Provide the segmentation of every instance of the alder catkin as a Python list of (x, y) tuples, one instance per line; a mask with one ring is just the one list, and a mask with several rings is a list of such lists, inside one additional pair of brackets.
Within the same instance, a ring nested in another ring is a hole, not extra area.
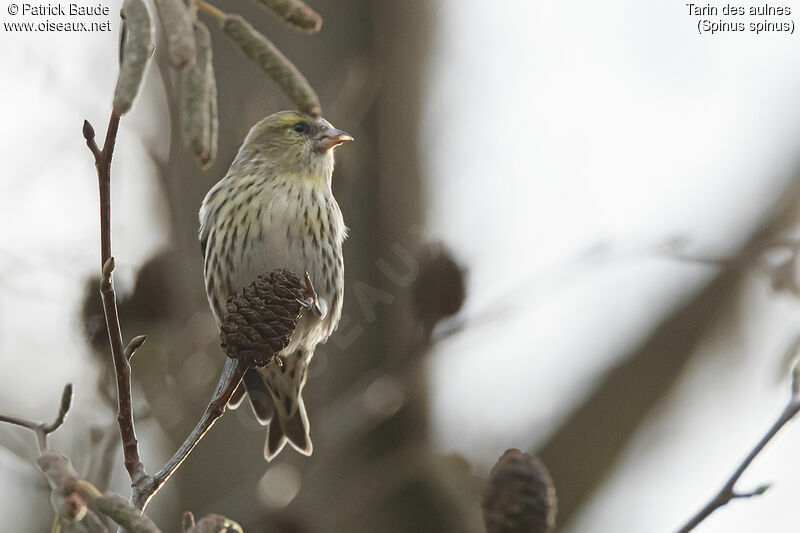
[(122, 46), (120, 69), (113, 101), (113, 109), (116, 114), (122, 115), (129, 111), (141, 85), (148, 62), (154, 50), (154, 30), (148, 10), (143, 0), (125, 0), (122, 10), (122, 15), (124, 19), (125, 37)]
[(195, 64), (183, 71), (182, 78), (180, 109), (180, 120), (181, 136), (187, 149), (193, 154), (203, 169), (207, 168), (213, 160), (216, 152), (216, 124), (212, 125), (212, 108), (214, 112), (213, 122), (216, 122), (216, 91), (213, 67), (211, 42), (209, 29), (199, 21), (194, 24), (194, 40), (196, 44), (196, 59)]
[(191, 15), (183, 0), (153, 0), (161, 23), (163, 32), (167, 40), (167, 48), (170, 64), (177, 69), (182, 69), (190, 67), (196, 62), (196, 47)]
[(255, 0), (259, 3), (269, 9), (288, 24), (298, 30), (310, 33), (314, 33), (320, 30), (322, 23), (322, 17), (306, 4), (300, 0)]
[(283, 55), (272, 42), (256, 30), (239, 15), (227, 15), (222, 25), (223, 30), (239, 47), (245, 55), (253, 61), (272, 78), (291, 99), (300, 111), (316, 116), (321, 115), (321, 108), (318, 97), (306, 79), (299, 71), (296, 66)]
[(211, 167), (216, 159), (218, 147), (218, 124), (217, 91), (215, 75), (211, 61), (209, 61), (209, 71), (207, 79), (209, 95), (209, 128), (208, 153), (206, 157), (200, 160), (201, 167), (205, 170)]

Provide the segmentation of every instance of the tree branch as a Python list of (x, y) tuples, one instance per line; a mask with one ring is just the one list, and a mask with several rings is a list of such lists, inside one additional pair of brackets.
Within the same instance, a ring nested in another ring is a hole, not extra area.
[[(68, 458), (59, 452), (48, 448), (47, 436), (63, 425), (72, 403), (73, 388), (70, 383), (64, 387), (57, 416), (52, 423), (41, 423), (15, 416), (0, 414), (0, 421), (29, 429), (36, 434), (40, 454), (36, 463), (47, 480), (52, 492), (51, 499), (56, 510), (56, 524), (80, 522), (84, 524), (88, 511), (111, 519), (127, 531), (143, 533), (161, 533), (160, 529), (141, 511), (144, 505), (177, 468), (205, 433), (223, 412), (224, 408), (248, 366), (229, 359), (233, 363), (226, 366), (214, 396), (201, 422), (184, 444), (157, 476), (143, 476), (134, 486), (134, 496), (148, 494), (141, 504), (134, 498), (131, 503), (112, 493), (103, 493), (90, 483), (79, 476)], [(242, 532), (238, 524), (218, 515), (211, 515), (198, 523), (198, 528), (190, 530), (217, 533), (225, 531)], [(82, 531), (101, 531), (87, 525)]]
[(745, 498), (761, 495), (768, 489), (770, 485), (764, 485), (753, 491), (742, 493), (735, 491), (735, 485), (753, 461), (788, 422), (792, 420), (800, 410), (800, 379), (797, 366), (793, 374), (790, 399), (777, 419), (765, 434), (736, 469), (716, 495), (678, 530), (678, 533), (687, 533), (692, 530), (716, 510), (734, 499)]
[(123, 343), (113, 281), (114, 260), (111, 245), (111, 202), (110, 198), (111, 182), (110, 168), (121, 115), (112, 110), (103, 149), (99, 149), (96, 143), (94, 130), (88, 121), (84, 121), (83, 132), (87, 145), (94, 156), (97, 170), (100, 194), (101, 250), (102, 272), (101, 293), (117, 383), (118, 396), (117, 407), (117, 420), (122, 441), (125, 466), (131, 480), (132, 491), (131, 502), (140, 511), (175, 471), (222, 414), (228, 401), (244, 375), (246, 367), (235, 362), (226, 365), (214, 395), (198, 424), (162, 470), (153, 476), (147, 474), (140, 457), (133, 414), (130, 368), (130, 359), (134, 353), (145, 341), (145, 336), (134, 337), (127, 346)]
[(84, 121), (83, 132), (87, 145), (94, 156), (98, 176), (100, 207), (101, 261), (102, 266), (101, 293), (117, 384), (118, 395), (117, 402), (117, 419), (123, 446), (124, 463), (133, 484), (137, 483), (147, 475), (140, 458), (133, 417), (130, 366), (123, 342), (113, 281), (114, 259), (112, 255), (111, 210), (111, 176), (110, 172), (114, 149), (121, 116), (118, 112), (112, 110), (102, 150), (99, 150), (95, 141), (94, 129), (88, 121)]
[(73, 394), (73, 386), (69, 382), (64, 388), (62, 392), (60, 405), (58, 413), (55, 419), (52, 423), (48, 424), (36, 422), (14, 416), (0, 414), (0, 422), (3, 422), (27, 428), (33, 431), (36, 435), (40, 453), (48, 449), (47, 436), (59, 428), (63, 423), (71, 406)]
[(200, 420), (187, 438), (161, 470), (156, 474), (145, 478), (133, 485), (132, 503), (139, 509), (143, 509), (151, 499), (179, 467), (207, 432), (222, 415), (229, 400), (242, 379), (247, 367), (233, 360), (228, 359), (221, 375), (213, 397)]
[[(132, 489), (131, 502), (140, 511), (176, 470), (221, 415), (246, 371), (254, 363), (241, 360), (228, 360), (211, 401), (197, 425), (173, 456), (156, 475), (148, 475), (141, 460), (133, 415), (130, 359), (145, 340), (145, 336), (134, 337), (126, 346), (123, 341), (113, 279), (115, 264), (112, 252), (111, 165), (121, 117), (133, 103), (153, 48), (153, 30), (146, 6), (141, 0), (127, 0), (124, 4), (123, 49), (114, 102), (102, 149), (96, 144), (94, 128), (85, 120), (83, 126), (83, 135), (95, 161), (99, 188), (102, 275), (100, 289), (117, 385), (117, 423), (123, 447), (124, 463), (130, 477)], [(202, 0), (197, 0), (197, 8), (217, 18), (231, 38), (275, 80), (303, 111), (318, 115), (320, 110), (318, 97), (298, 69), (267, 40), (240, 17), (227, 15), (216, 7)], [(314, 14), (297, 0), (285, 1), (270, 6), (288, 21), (296, 24), (297, 13)], [(318, 29), (318, 21), (311, 25)]]

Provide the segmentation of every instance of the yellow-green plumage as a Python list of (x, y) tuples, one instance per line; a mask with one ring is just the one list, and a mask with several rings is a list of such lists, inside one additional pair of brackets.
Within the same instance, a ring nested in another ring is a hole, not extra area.
[(219, 325), (222, 318), (227, 297), (239, 291), (261, 274), (279, 268), (288, 268), (301, 277), (307, 272), (318, 295), (322, 316), (304, 312), (288, 347), (281, 352), (282, 366), (272, 365), (248, 372), (243, 381), (258, 419), (270, 424), (266, 452), (267, 459), (274, 457), (288, 441), (301, 453), (310, 454), (312, 450), (302, 393), (308, 364), (317, 344), (325, 341), (335, 328), (341, 315), (344, 275), (342, 244), (347, 234), (340, 209), (332, 193), (333, 148), (352, 137), (333, 128), (327, 121), (292, 111), (284, 111), (267, 117), (252, 128), (226, 176), (209, 191), (200, 210), (200, 239), (203, 246), (206, 287), (210, 306)]

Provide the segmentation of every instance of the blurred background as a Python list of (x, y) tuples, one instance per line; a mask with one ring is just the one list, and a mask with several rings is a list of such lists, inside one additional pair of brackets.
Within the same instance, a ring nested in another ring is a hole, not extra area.
[[(537, 453), (549, 467), (559, 495), (558, 532), (674, 531), (715, 492), (784, 406), (800, 328), (796, 255), (800, 249), (800, 66), (797, 39), (782, 33), (699, 35), (683, 4), (608, 2), (312, 0), (325, 22), (319, 35), (302, 36), (246, 0), (231, 0), (220, 7), (244, 14), (296, 63), (319, 93), (327, 119), (357, 139), (339, 150), (333, 188), (348, 222), (346, 303), (338, 333), (316, 353), (305, 394), (316, 452), (309, 459), (286, 450), (270, 465), (261, 458), (266, 433), (246, 407), (225, 415), (147, 509), (164, 530), (178, 530), (182, 511), (224, 513), (252, 532), (481, 532), (480, 497), (488, 471), (506, 447)], [(74, 411), (51, 441), (99, 488), (130, 494), (116, 434), (107, 343), (97, 287), (99, 252), (96, 176), (80, 130), (85, 117), (103, 134), (115, 83), (119, 1), (113, 0), (111, 33), (0, 33), (0, 151), (0, 411), (43, 420), (53, 417), (63, 383), (76, 384)], [(174, 76), (158, 51), (139, 98), (122, 123), (113, 169), (114, 241), (123, 335), (150, 337), (133, 361), (134, 395), (143, 460), (151, 472), (161, 467), (201, 415), (224, 360), (203, 288), (196, 214), (205, 192), (223, 175), (252, 123), (292, 104), (214, 27), (212, 33), (219, 93), (220, 149), (216, 165), (201, 173), (174, 132)], [(700, 532), (796, 531), (796, 496), (800, 490), (800, 433), (790, 427), (740, 481), (742, 490), (773, 482), (774, 488), (758, 499), (735, 502), (711, 516)], [(0, 425), (0, 516), (14, 516), (17, 531), (47, 531), (52, 520), (45, 481), (34, 465), (34, 437), (20, 429)], [(3, 3), (0, 20), (11, 20)]]

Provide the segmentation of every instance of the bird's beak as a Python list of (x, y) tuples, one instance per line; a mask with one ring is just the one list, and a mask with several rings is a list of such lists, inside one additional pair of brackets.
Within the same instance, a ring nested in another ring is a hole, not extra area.
[(355, 140), (352, 136), (340, 130), (330, 128), (326, 128), (313, 138), (313, 142), (315, 149), (320, 152), (325, 152), (341, 144), (346, 141), (351, 141)]

